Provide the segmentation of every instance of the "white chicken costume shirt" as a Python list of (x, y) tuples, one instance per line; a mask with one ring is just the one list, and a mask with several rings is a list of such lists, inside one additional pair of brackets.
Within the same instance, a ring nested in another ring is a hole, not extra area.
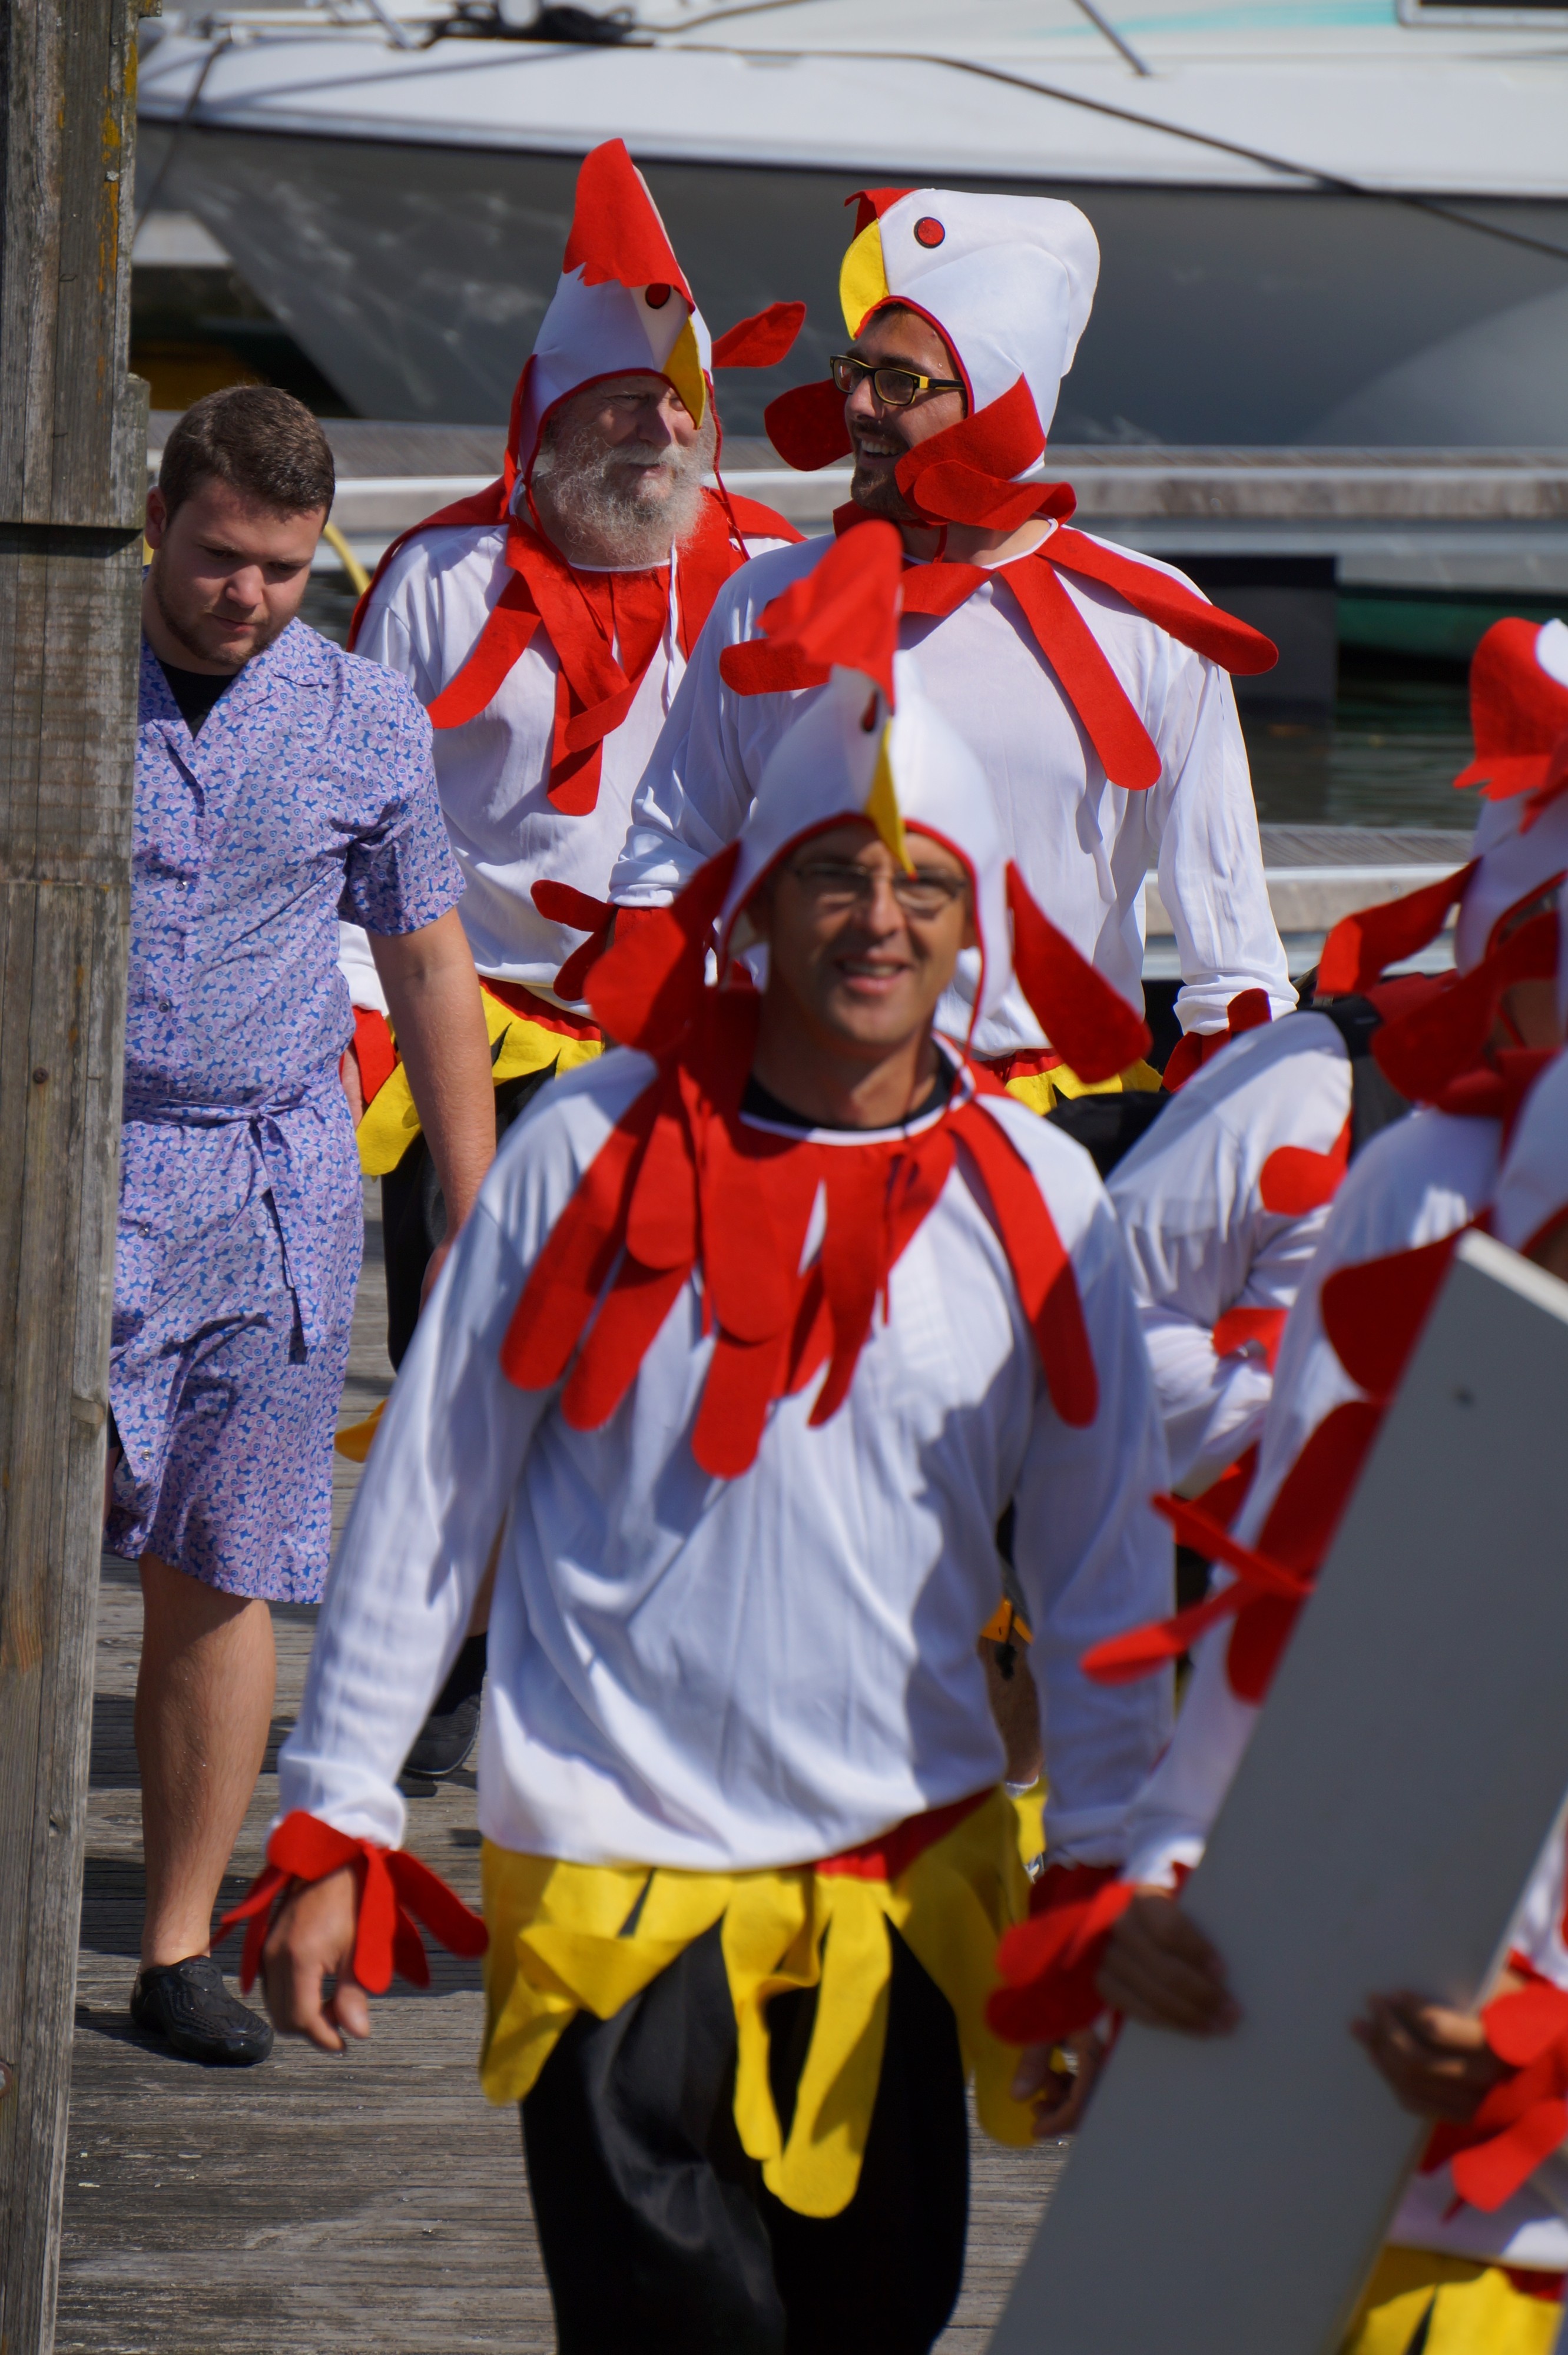
[[(1144, 1043), (1142, 1025), (1035, 908), (1014, 873), (978, 766), (922, 696), (909, 658), (895, 655), (898, 538), (882, 524), (833, 551), (781, 623), (807, 651), (831, 641), (843, 663), (776, 748), (741, 837), (594, 967), (592, 1003), (621, 1047), (550, 1086), (509, 1134), (427, 1307), (374, 1446), (338, 1556), (296, 1727), (283, 1753), (276, 1864), (305, 1833), (395, 1849), (407, 1818), (396, 1780), (409, 1742), (461, 1641), (498, 1528), (501, 1533), (478, 1775), (489, 1947), (484, 2086), (495, 2101), (521, 2099), (579, 2009), (605, 2018), (720, 1920), (739, 2040), (735, 2126), (775, 2197), (807, 2216), (837, 2215), (853, 2195), (879, 2075), (891, 1922), (951, 2003), (987, 2127), (1024, 2143), (1030, 2113), (1009, 2098), (1012, 2057), (984, 2024), (996, 1943), (1027, 1897), (976, 1640), (997, 1602), (997, 1519), (1016, 1502), (1015, 1570), (1030, 1610), (1044, 1707), (1052, 1851), (1096, 1865), (1120, 1862), (1125, 1812), (1169, 1735), (1168, 1683), (1105, 1689), (1079, 1674), (1078, 1657), (1098, 1636), (1170, 1604), (1171, 1549), (1147, 1500), (1165, 1476), (1160, 1433), (1115, 1217), (1088, 1156), (997, 1088), (956, 1038), (939, 1041), (950, 1085), (895, 1130), (819, 1129), (746, 1110), (760, 997), (736, 957), (758, 886), (812, 833), (864, 815), (898, 856), (924, 830), (963, 860), (981, 946), (980, 1013), (1022, 980), (1091, 1073), (1120, 1069)], [(813, 2041), (787, 2137), (768, 2094), (766, 1993), (821, 1982)]]
[[(1045, 432), (1092, 304), (1099, 258), (1090, 223), (1067, 203), (932, 189), (868, 191), (840, 280), (849, 336), (888, 303), (914, 307), (944, 334), (967, 391), (969, 415), (907, 453), (896, 475), (905, 500), (934, 527), (960, 522), (1009, 532), (1034, 517), (1048, 527), (1039, 548), (1002, 563), (908, 562), (899, 645), (920, 655), (923, 690), (973, 752), (991, 783), (1008, 851), (1034, 899), (1130, 1005), (1142, 1009), (1145, 873), (1157, 865), (1161, 897), (1174, 922), (1184, 981), (1177, 1008), (1189, 1037), (1176, 1051), (1194, 1066), (1238, 994), (1260, 987), (1278, 1012), (1296, 1003), (1265, 890), (1256, 818), (1228, 668), (1262, 671), (1276, 658), (1269, 641), (1210, 604), (1179, 572), (1067, 527), (1074, 496), (1043, 477)], [(628, 908), (666, 902), (740, 830), (772, 750), (794, 717), (795, 693), (820, 683), (818, 671), (743, 689), (729, 658), (759, 631), (767, 604), (821, 561), (832, 540), (819, 538), (763, 557), (721, 592), (634, 802), (632, 826), (611, 882), (612, 898)], [(983, 1015), (971, 1043), (1012, 1092), (1040, 1112), (1083, 1082), (1016, 989)], [(766, 412), (771, 438), (792, 464), (819, 466), (848, 451), (842, 399), (830, 381), (782, 396)], [(976, 975), (961, 969), (958, 1003), (944, 1010), (948, 1028), (965, 1028)], [(852, 505), (835, 517), (840, 534), (867, 520)], [(1158, 1084), (1147, 1065), (1127, 1084)]]
[(1177, 1486), (1197, 1494), (1256, 1449), (1272, 1390), (1272, 1369), (1285, 1320), (1354, 1154), (1404, 1103), (1375, 1064), (1377, 1027), (1444, 993), (1437, 979), (1413, 974), (1381, 979), (1377, 966), (1413, 953), (1458, 899), (1456, 964), (1462, 974), (1480, 963), (1503, 916), (1544, 879), (1542, 837), (1520, 822), (1547, 786), (1552, 748), (1568, 729), (1568, 626), (1508, 618), (1491, 626), (1477, 648), (1469, 682), (1476, 754), (1456, 783), (1486, 783), (1469, 865), (1388, 911), (1359, 919), (1353, 956), (1346, 934), (1319, 971), (1321, 991), (1355, 993), (1272, 1026), (1261, 999), (1232, 1009), (1233, 1043), (1196, 1075), (1113, 1173), (1108, 1184), (1126, 1233)]
[[(575, 391), (632, 374), (661, 374), (700, 427), (709, 410), (715, 368), (771, 365), (789, 350), (805, 306), (779, 303), (713, 344), (650, 195), (620, 140), (596, 148), (582, 164), (561, 276), (516, 389), (503, 475), (484, 492), (443, 509), (391, 545), (355, 616), (352, 648), (407, 676), (430, 712), (440, 799), (465, 886), (460, 911), (482, 984), (496, 1084), (552, 1067), (563, 1072), (598, 1051), (600, 1039), (570, 962), (581, 905), (602, 900), (626, 826), (631, 798), (718, 590), (752, 552), (799, 538), (793, 526), (757, 503), (705, 489), (698, 528), (658, 567), (596, 571), (571, 565), (544, 533), (532, 500), (531, 481), (549, 420)], [(419, 1131), (416, 1112), (384, 1027), (385, 1001), (368, 960), (350, 935), (340, 960), (350, 984), (368, 1111), (360, 1130), (362, 1166), (374, 1176), (393, 1168)]]
[[(1494, 1044), (1505, 992), (1518, 982), (1555, 977), (1560, 1035), (1568, 1016), (1568, 735), (1541, 750), (1552, 714), (1534, 624), (1507, 621), (1484, 642), (1475, 761), (1461, 775), (1489, 792), (1477, 828), (1477, 856), (1456, 877), (1344, 921), (1328, 938), (1320, 970), (1328, 987), (1367, 988), (1385, 963), (1425, 944), (1457, 901), (1456, 973), (1384, 1023), (1372, 1051), (1415, 1113), (1370, 1144), (1343, 1181), (1285, 1327), (1253, 1481), (1228, 1530), (1207, 1505), (1164, 1501), (1179, 1535), (1217, 1565), (1210, 1596), (1163, 1625), (1135, 1630), (1085, 1657), (1090, 1675), (1134, 1678), (1190, 1646), (1194, 1670), (1174, 1740), (1134, 1809), (1129, 1857), (1123, 1875), (1048, 1874), (1036, 1918), (1002, 1949), (1011, 1985), (992, 2016), (1020, 2041), (1087, 2026), (1100, 2008), (1093, 1982), (1112, 1926), (1136, 1884), (1172, 1887), (1197, 1860), (1248, 1742), (1271, 1679), (1464, 1229), (1493, 1218), (1505, 1157), (1520, 1156), (1506, 1223), (1514, 1238), (1550, 1229), (1568, 1182), (1541, 1183), (1563, 1065), (1560, 1050)], [(1353, 2355), (1402, 2355), (1430, 2309), (1432, 2339), (1458, 2355), (1548, 2355), (1568, 2268), (1568, 2231), (1557, 2182), (1532, 2179), (1543, 2149), (1532, 2111), (1552, 2092), (1559, 2041), (1568, 2037), (1568, 1916), (1562, 1828), (1549, 1840), (1510, 1932), (1511, 1966), (1559, 1993), (1532, 1997), (1535, 2050), (1508, 1994), (1485, 2009), (1488, 2040), (1513, 2069), (1465, 2129), (1438, 2128), (1391, 2227), (1389, 2243), (1348, 2348)]]

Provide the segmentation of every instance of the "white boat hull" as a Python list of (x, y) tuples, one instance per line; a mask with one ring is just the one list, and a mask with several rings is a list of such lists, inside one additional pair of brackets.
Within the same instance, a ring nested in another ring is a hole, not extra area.
[[(1204, 444), (1552, 447), (1568, 444), (1568, 263), (1381, 196), (1298, 189), (977, 179), (965, 181), (1072, 197), (1092, 217), (1104, 250), (1099, 295), (1053, 428), (1057, 439)], [(501, 418), (560, 267), (578, 159), (556, 154), (192, 126), (180, 134), (157, 200), (197, 214), (260, 294), (360, 415), (475, 423)], [(715, 332), (781, 294), (808, 300), (808, 328), (783, 371), (728, 379), (720, 399), (731, 432), (760, 433), (762, 407), (776, 389), (819, 372), (844, 335), (835, 296), (848, 195), (858, 175), (731, 164), (648, 162), (645, 172)], [(1568, 200), (1471, 200), (1467, 211), (1568, 250)], [(159, 174), (171, 132), (144, 123), (140, 173)]]

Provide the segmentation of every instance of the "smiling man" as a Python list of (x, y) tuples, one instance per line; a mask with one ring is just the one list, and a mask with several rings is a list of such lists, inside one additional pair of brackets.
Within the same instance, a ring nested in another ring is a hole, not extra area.
[[(1170, 1551), (1146, 1501), (1163, 1455), (1115, 1216), (1085, 1154), (986, 1082), (932, 1018), (961, 954), (985, 959), (988, 998), (1045, 967), (1093, 1051), (1083, 1007), (1110, 1000), (1113, 1066), (1138, 1028), (1008, 879), (985, 780), (901, 663), (892, 709), (893, 535), (880, 526), (887, 560), (869, 584), (852, 549), (825, 619), (844, 666), (774, 754), (746, 830), (669, 911), (629, 931), (595, 970), (593, 1005), (624, 1047), (551, 1087), (512, 1132), (415, 1337), (354, 1508), (281, 1777), (272, 1880), (253, 1892), (258, 1942), (281, 1876), (300, 1878), (272, 1928), (265, 1966), (273, 2019), (329, 2051), (369, 2029), (364, 1987), (386, 1982), (358, 1942), (356, 1875), (403, 1836), (397, 1767), (460, 1638), (492, 1548), (500, 1548), (478, 1786), (489, 1953), (483, 2082), (491, 2100), (521, 2103), (525, 2151), (562, 2355), (924, 2355), (950, 2315), (962, 2272), (966, 2210), (966, 2070), (988, 2129), (1021, 2143), (1030, 2121), (980, 2008), (997, 1934), (1028, 1901), (976, 1638), (997, 1601), (996, 1519), (1018, 1497), (1018, 1569), (1039, 1638), (1052, 1847), (1093, 1863), (1120, 1857), (1122, 1809), (1168, 1730), (1166, 1692), (1100, 1692), (1077, 1673), (1077, 1648), (1134, 1598), (1169, 1595)], [(865, 599), (876, 626), (851, 650), (845, 615)], [(766, 947), (761, 994), (734, 960)]]
[[(1092, 304), (1100, 259), (1091, 223), (1073, 206), (1050, 199), (926, 188), (865, 191), (839, 282), (848, 336), (827, 381), (780, 397), (766, 412), (770, 437), (790, 464), (814, 469), (852, 453), (850, 499), (834, 517), (838, 536), (877, 517), (897, 525), (905, 552), (900, 646), (919, 653), (926, 691), (988, 775), (1008, 848), (1033, 896), (1129, 1004), (1141, 1011), (1145, 879), (1152, 868), (1173, 923), (1181, 966), (1179, 1074), (1218, 1049), (1235, 997), (1259, 987), (1277, 1013), (1296, 1003), (1266, 891), (1247, 763), (1228, 671), (1265, 669), (1275, 656), (1269, 642), (1211, 605), (1173, 568), (1070, 528), (1073, 493), (1046, 477), (1045, 436)], [(612, 898), (627, 908), (664, 904), (740, 827), (805, 677), (748, 695), (725, 666), (728, 654), (756, 634), (763, 608), (825, 558), (831, 538), (764, 554), (723, 588), (633, 804), (632, 826), (611, 882)], [(1082, 1090), (1082, 1079), (1016, 993), (976, 1031), (975, 1046), (1010, 1091), (1039, 1112)], [(1152, 1089), (1158, 1077), (1143, 1064), (1121, 1083)], [(972, 1003), (972, 977), (960, 968), (958, 991)]]
[(457, 1225), (494, 1155), (488, 1059), (474, 966), (454, 906), (461, 887), (437, 806), (425, 716), (401, 681), (333, 647), (296, 619), (334, 488), (331, 455), (316, 420), (285, 393), (239, 387), (197, 402), (170, 433), (148, 506), (133, 848), (131, 955), (111, 1386), (114, 1446), (106, 1542), (140, 1562), (145, 1623), (135, 1711), (148, 1896), (133, 2017), (187, 2057), (238, 2065), (265, 2058), (271, 2030), (229, 1995), (208, 1949), (213, 1903), (265, 1751), (274, 1688), (270, 1602), (311, 1603), (320, 1594), (330, 1543), (331, 1454), (360, 1258), (362, 1193), (338, 1069), (351, 1015), (335, 958), (340, 913), (367, 926)]

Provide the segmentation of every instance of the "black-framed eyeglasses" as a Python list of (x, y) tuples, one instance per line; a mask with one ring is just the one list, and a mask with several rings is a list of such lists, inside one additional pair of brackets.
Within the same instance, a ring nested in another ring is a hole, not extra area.
[(965, 391), (960, 380), (932, 377), (902, 366), (867, 363), (851, 353), (830, 357), (829, 366), (835, 387), (847, 397), (863, 378), (869, 378), (875, 398), (884, 407), (897, 409), (907, 408), (922, 394), (939, 391)]
[[(850, 861), (805, 860), (784, 869), (802, 888), (821, 915), (837, 914), (869, 903), (873, 899), (880, 871)], [(917, 921), (933, 921), (967, 890), (967, 878), (944, 871), (917, 868), (912, 873), (899, 871), (889, 878), (893, 896), (901, 912)]]

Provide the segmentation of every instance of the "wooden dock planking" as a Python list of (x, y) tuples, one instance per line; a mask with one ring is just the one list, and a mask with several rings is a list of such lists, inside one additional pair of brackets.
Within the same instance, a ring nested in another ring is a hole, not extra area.
[[(482, 2012), (477, 1966), (436, 1954), (428, 1993), (403, 1987), (373, 2005), (373, 2039), (337, 2062), (290, 2041), (260, 2071), (210, 2072), (172, 2058), (133, 2030), (127, 2011), (141, 1911), (140, 1811), (132, 1720), (142, 1612), (133, 1567), (105, 1559), (101, 1589), (57, 2350), (72, 2355), (452, 2355), (471, 2348), (549, 2355), (555, 2338), (522, 2169), (517, 2115), (485, 2104), (475, 2073)], [(980, 2355), (1065, 2154), (1061, 2144), (1019, 2155), (974, 2135), (971, 2229), (965, 2291), (940, 2355)], [(276, 1798), (275, 1753), (298, 1706), (315, 1611), (278, 1607), (273, 1614), (279, 1672), (273, 1739), (223, 1895), (230, 1902), (258, 1867)], [(473, 1774), (411, 1797), (411, 1844), (475, 1902), (479, 1866)], [(367, 1253), (342, 1421), (362, 1417), (389, 1388), (379, 1221), (368, 1198)], [(337, 1459), (334, 1519), (340, 1529), (359, 1473)], [(238, 1968), (238, 1939), (221, 1950), (229, 1968)]]

